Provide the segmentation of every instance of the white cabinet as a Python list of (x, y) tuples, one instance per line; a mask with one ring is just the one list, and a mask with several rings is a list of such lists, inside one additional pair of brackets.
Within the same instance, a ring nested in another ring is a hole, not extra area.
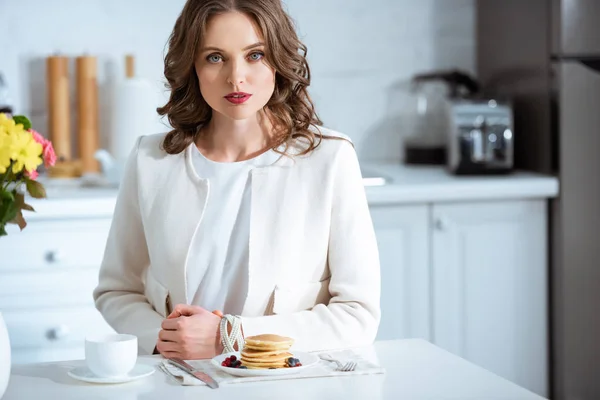
[(69, 219), (58, 218), (54, 219), (33, 219), (22, 233), (15, 226), (10, 226), (9, 235), (0, 239), (0, 252), (2, 259), (0, 266), (0, 310), (3, 314), (10, 337), (13, 363), (23, 363), (65, 360), (84, 357), (84, 339), (86, 335), (114, 332), (94, 306), (92, 292), (97, 283), (99, 269), (110, 225), (110, 218)]
[(416, 205), (372, 206), (371, 211), (380, 251), (382, 282), (382, 317), (378, 339), (419, 337), (427, 339), (443, 348), (537, 393), (547, 395), (547, 247), (546, 200), (519, 201), (438, 203)]
[(432, 209), (433, 227), (432, 243), (433, 343), (537, 393), (546, 393), (547, 345), (547, 254), (546, 207), (544, 201), (513, 201), (468, 204), (434, 205)]
[(429, 244), (429, 211), (426, 205), (403, 206), (396, 205), (392, 206), (375, 206), (370, 209), (376, 233), (382, 268), (382, 288), (381, 301), (382, 315), (377, 340), (420, 337), (429, 340), (430, 336)]

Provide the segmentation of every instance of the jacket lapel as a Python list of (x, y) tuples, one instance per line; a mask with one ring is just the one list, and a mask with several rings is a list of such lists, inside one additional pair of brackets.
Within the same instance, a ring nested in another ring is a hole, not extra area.
[(151, 248), (157, 249), (158, 270), (164, 274), (161, 278), (167, 285), (172, 304), (188, 304), (186, 272), (186, 265), (193, 238), (205, 208), (209, 192), (209, 181), (200, 177), (195, 172), (192, 165), (191, 151), (192, 147), (188, 147), (182, 157), (178, 157), (172, 168), (168, 171), (167, 176), (157, 195), (151, 211), (153, 215), (148, 219), (149, 225), (146, 233), (154, 238), (154, 244)]
[(285, 246), (293, 245), (288, 241), (275, 237), (272, 234), (285, 232), (285, 219), (281, 218), (282, 213), (290, 204), (292, 192), (285, 187), (293, 181), (289, 177), (291, 169), (279, 165), (270, 166), (252, 170), (252, 182), (249, 248), (249, 264), (248, 268), (249, 280), (247, 295), (243, 311), (243, 315), (264, 315), (269, 303), (269, 295), (278, 279), (285, 261), (284, 255), (289, 252)]

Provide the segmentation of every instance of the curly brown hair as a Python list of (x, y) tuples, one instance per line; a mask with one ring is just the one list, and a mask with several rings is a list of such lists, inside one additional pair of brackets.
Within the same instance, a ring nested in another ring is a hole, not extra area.
[(166, 115), (173, 128), (166, 136), (162, 145), (168, 154), (178, 154), (195, 141), (197, 137), (212, 117), (212, 110), (201, 94), (194, 64), (209, 20), (212, 16), (229, 12), (240, 12), (250, 17), (260, 29), (264, 38), (266, 62), (275, 69), (275, 91), (265, 107), (275, 128), (272, 148), (275, 149), (284, 144), (286, 149), (292, 141), (299, 138), (305, 139), (306, 145), (300, 155), (307, 154), (316, 148), (324, 136), (317, 127), (322, 124), (316, 113), (314, 105), (307, 91), (310, 81), (310, 71), (306, 58), (307, 48), (298, 38), (292, 20), (284, 10), (280, 0), (188, 0), (176, 22), (169, 40), (169, 47), (164, 63), (164, 72), (170, 92), (170, 98), (164, 106), (156, 109), (161, 116)]

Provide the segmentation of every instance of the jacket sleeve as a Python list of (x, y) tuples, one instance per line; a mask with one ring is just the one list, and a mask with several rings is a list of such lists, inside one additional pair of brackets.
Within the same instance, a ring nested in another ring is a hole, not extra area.
[(138, 345), (142, 354), (152, 354), (163, 319), (149, 303), (144, 293), (144, 284), (142, 276), (149, 264), (149, 258), (146, 240), (142, 223), (138, 197), (138, 181), (137, 154), (142, 137), (140, 137), (128, 158), (122, 180), (99, 274), (99, 282), (93, 293), (96, 307), (107, 321), (117, 332), (132, 334), (138, 336)]
[(374, 341), (380, 321), (380, 269), (378, 248), (356, 153), (351, 144), (343, 141), (335, 163), (328, 261), (331, 274), (329, 290), (332, 297), (328, 305), (318, 304), (311, 310), (300, 311), (286, 315), (274, 315), (255, 317), (242, 317), (242, 325), (245, 336), (267, 333), (284, 335), (295, 339), (294, 347), (302, 350), (309, 351), (368, 345)]

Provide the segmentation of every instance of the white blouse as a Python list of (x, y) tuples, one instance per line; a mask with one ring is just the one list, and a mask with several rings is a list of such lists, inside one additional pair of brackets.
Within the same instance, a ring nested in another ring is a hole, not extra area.
[(227, 314), (239, 315), (242, 311), (248, 288), (248, 251), (250, 229), (251, 177), (250, 171), (255, 167), (270, 165), (276, 162), (281, 155), (273, 150), (267, 151), (254, 158), (238, 162), (217, 162), (209, 160), (195, 147), (193, 162), (193, 166), (198, 176), (208, 179), (208, 198), (202, 219), (196, 229), (189, 255), (187, 273), (187, 288), (191, 304), (200, 306), (210, 311), (219, 310)]

